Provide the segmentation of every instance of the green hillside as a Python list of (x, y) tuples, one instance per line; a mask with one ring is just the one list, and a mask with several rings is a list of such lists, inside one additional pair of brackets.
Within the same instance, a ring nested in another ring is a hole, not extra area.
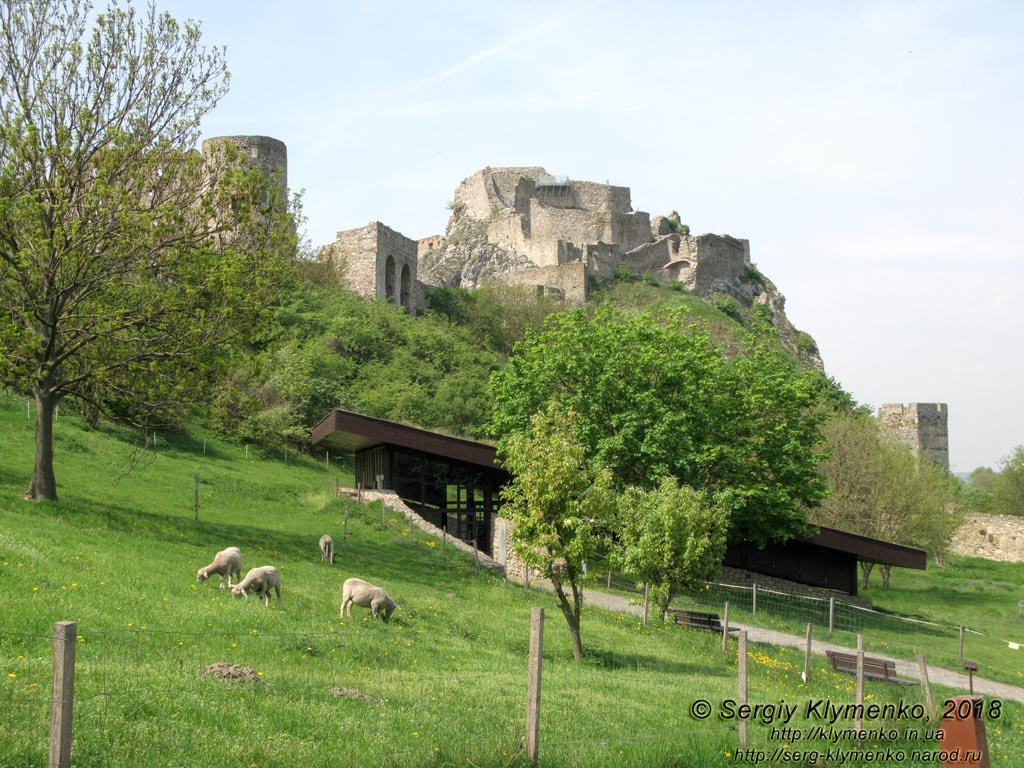
[[(0, 394), (0, 695), (5, 719), (0, 735), (0, 767), (45, 765), (50, 709), (52, 626), (59, 620), (77, 621), (74, 766), (512, 766), (529, 764), (523, 753), (530, 612), (535, 605), (546, 608), (540, 749), (543, 766), (722, 766), (744, 761), (735, 720), (721, 718), (723, 703), (736, 697), (736, 654), (719, 651), (720, 637), (657, 623), (644, 629), (634, 617), (587, 608), (583, 618), (584, 663), (574, 664), (568, 633), (552, 598), (474, 569), (473, 559), (422, 535), (377, 507), (332, 497), (331, 484), (350, 482), (344, 467), (293, 454), (258, 455), (200, 430), (156, 436), (156, 443), (139, 451), (135, 433), (107, 427), (91, 430), (63, 414), (56, 425), (58, 504), (21, 501), (31, 471), (33, 428), (22, 399)], [(831, 672), (816, 658), (809, 685), (801, 682), (803, 656), (795, 650), (753, 646), (749, 657), (751, 702), (853, 701), (853, 678)], [(283, 607), (234, 598), (213, 580), (197, 585), (194, 574), (219, 548), (240, 546), (245, 568), (272, 563), (282, 573)], [(339, 619), (341, 582), (353, 575), (384, 586), (401, 606), (389, 624), (371, 621), (365, 608)], [(1018, 765), (1024, 750), (1024, 707), (1005, 702), (988, 730), (994, 765)], [(867, 693), (874, 702), (923, 702), (921, 689), (869, 683)], [(751, 748), (791, 750), (795, 743), (772, 735), (772, 724), (750, 723)], [(897, 738), (864, 743), (866, 751), (935, 748), (932, 740)], [(200, 673), (218, 662), (252, 670), (253, 681), (232, 681)], [(331, 532), (340, 551), (334, 567), (320, 563), (316, 539)], [(712, 702), (714, 716), (699, 721), (690, 712), (698, 698)], [(851, 748), (851, 743), (803, 742), (800, 749)], [(867, 725), (904, 728), (923, 724), (888, 719)], [(939, 761), (907, 758), (903, 764), (938, 766)], [(195, 475), (199, 476), (199, 522), (195, 522)]]

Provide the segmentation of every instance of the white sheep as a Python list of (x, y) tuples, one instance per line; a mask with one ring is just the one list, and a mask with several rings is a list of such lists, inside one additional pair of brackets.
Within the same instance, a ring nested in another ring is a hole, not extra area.
[(232, 587), (231, 578), (233, 574), (237, 582), (242, 572), (242, 555), (240, 549), (236, 547), (229, 547), (217, 553), (210, 564), (198, 570), (196, 579), (199, 584), (214, 575), (220, 575), (220, 583), (219, 588), (225, 588), (224, 580), (226, 574), (228, 587)]
[(261, 566), (249, 570), (244, 579), (231, 588), (234, 597), (241, 596), (246, 599), (250, 591), (265, 599), (265, 604), (269, 606), (271, 588), (276, 591), (278, 607), (281, 608), (281, 595), (279, 574), (276, 568), (272, 566)]
[(374, 618), (381, 617), (386, 623), (390, 618), (391, 614), (398, 607), (392, 599), (383, 589), (358, 578), (350, 578), (345, 581), (343, 587), (343, 598), (341, 606), (341, 618), (345, 617), (347, 607), (347, 615), (351, 618), (351, 608), (353, 604), (363, 607), (370, 607)]
[(327, 562), (333, 564), (334, 560), (334, 545), (332, 537), (326, 534), (320, 537), (319, 544), (321, 555), (321, 562)]

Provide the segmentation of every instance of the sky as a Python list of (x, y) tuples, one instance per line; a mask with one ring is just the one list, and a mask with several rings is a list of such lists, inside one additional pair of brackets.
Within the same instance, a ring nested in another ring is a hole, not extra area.
[(752, 260), (786, 297), (787, 317), (816, 339), (827, 371), (861, 404), (940, 402), (948, 404), (951, 470), (961, 472), (998, 465), (1024, 438), (1024, 410), (1019, 401), (1024, 380), (1024, 322), (1014, 300), (1024, 294), (1024, 129), (1024, 3), (975, 1), (885, 2), (655, 2), (582, 1), (464, 2), (156, 0), (158, 9), (200, 21), (206, 44), (226, 47), (232, 89), (203, 121), (203, 136), (268, 135), (286, 142), (290, 188), (303, 191), (306, 236), (314, 247), (333, 241), (335, 232), (379, 221), (413, 239), (443, 233), (458, 182), (486, 166), (543, 166), (552, 174), (631, 187), (633, 208), (656, 215), (678, 210), (694, 234), (709, 232), (749, 239)]

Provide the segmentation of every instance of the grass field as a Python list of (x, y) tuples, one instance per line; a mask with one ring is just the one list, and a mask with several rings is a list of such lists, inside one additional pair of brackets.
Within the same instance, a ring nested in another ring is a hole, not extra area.
[[(635, 617), (588, 608), (582, 621), (586, 660), (575, 664), (565, 624), (552, 598), (474, 570), (472, 558), (442, 546), (376, 508), (334, 499), (328, 488), (345, 469), (301, 456), (262, 457), (201, 431), (157, 437), (156, 445), (136, 454), (134, 434), (109, 427), (92, 431), (65, 415), (58, 420), (56, 466), (61, 502), (34, 504), (21, 500), (31, 472), (33, 428), (22, 401), (0, 394), (0, 707), (0, 768), (45, 765), (49, 723), (53, 624), (66, 619), (77, 622), (74, 766), (527, 766), (523, 751), (530, 611), (535, 605), (546, 609), (540, 747), (543, 766), (688, 766), (838, 764), (825, 750), (843, 750), (846, 765), (879, 764), (885, 750), (906, 752), (903, 766), (939, 766), (940, 760), (912, 755), (939, 746), (924, 734), (937, 725), (896, 716), (864, 721), (873, 730), (858, 758), (849, 758), (852, 742), (804, 738), (818, 722), (805, 708), (812, 702), (853, 703), (853, 678), (831, 672), (816, 658), (809, 683), (802, 683), (803, 656), (793, 649), (752, 646), (748, 655), (750, 702), (798, 705), (788, 733), (774, 732), (765, 710), (749, 724), (749, 748), (784, 751), (774, 761), (741, 751), (736, 719), (724, 717), (737, 693), (737, 654), (720, 652), (718, 636), (656, 623), (642, 628)], [(229, 544), (242, 548), (245, 568), (272, 563), (282, 573), (283, 607), (236, 599), (213, 580), (197, 585), (194, 573)], [(358, 607), (350, 620), (339, 618), (341, 582), (356, 575), (384, 586), (400, 605), (391, 623), (374, 622)], [(1021, 766), (1024, 753), (1024, 707), (1004, 702), (987, 724), (993, 766)], [(924, 703), (920, 687), (889, 687), (868, 681), (868, 703)], [(201, 672), (220, 662), (251, 670), (252, 681), (233, 681)], [(317, 538), (331, 532), (340, 551), (333, 567), (319, 563)], [(711, 716), (703, 721), (691, 713), (701, 700), (710, 703)], [(819, 757), (793, 759), (793, 749), (820, 751)], [(195, 523), (195, 475), (199, 474), (199, 523)], [(348, 516), (348, 545), (341, 550), (343, 520)], [(943, 600), (959, 600), (952, 587)]]

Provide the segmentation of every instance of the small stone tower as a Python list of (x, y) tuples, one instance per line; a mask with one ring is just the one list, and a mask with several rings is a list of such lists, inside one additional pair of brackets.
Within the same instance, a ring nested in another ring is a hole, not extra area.
[(948, 407), (943, 403), (911, 403), (906, 405), (900, 404), (883, 404), (878, 411), (878, 418), (883, 430), (913, 448), (919, 456), (939, 464), (948, 470), (949, 466)]

